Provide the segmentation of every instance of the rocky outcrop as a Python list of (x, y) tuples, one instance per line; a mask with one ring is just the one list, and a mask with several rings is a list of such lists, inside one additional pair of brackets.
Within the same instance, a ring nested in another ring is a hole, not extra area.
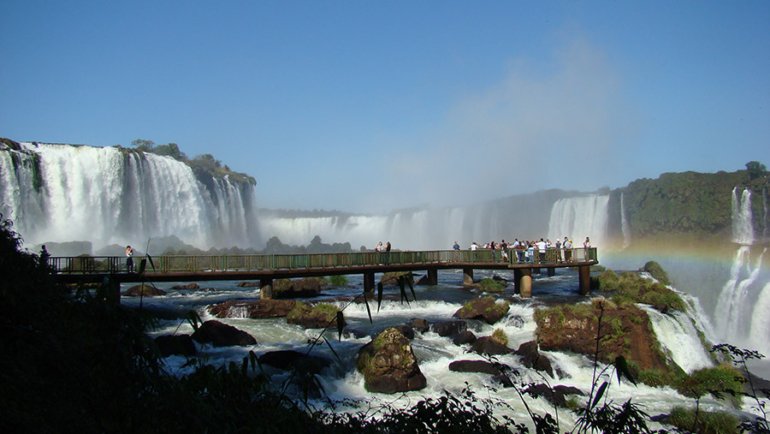
[(414, 331), (421, 332), (419, 333), (424, 333), (428, 331), (429, 329), (429, 324), (427, 320), (423, 319), (413, 319), (410, 323), (410, 325)]
[(471, 350), (479, 354), (486, 355), (502, 355), (511, 353), (511, 349), (494, 338), (490, 336), (485, 336), (477, 339), (471, 346)]
[(357, 360), (357, 368), (364, 376), (366, 389), (371, 392), (388, 393), (396, 393), (423, 389), (427, 384), (427, 380), (420, 370), (415, 356), (408, 339), (396, 328), (388, 328), (381, 333), (373, 340), (360, 349)]
[(121, 294), (127, 296), (136, 296), (134, 297), (142, 296), (146, 297), (161, 296), (166, 295), (166, 292), (155, 287), (151, 285), (145, 284), (141, 284), (130, 287)]
[(197, 283), (193, 282), (192, 283), (177, 285), (171, 287), (171, 289), (178, 290), (196, 290), (200, 289), (200, 287)]
[(290, 350), (281, 350), (277, 351), (272, 351), (259, 356), (258, 361), (262, 364), (267, 365), (284, 370), (296, 370), (301, 372), (317, 374), (330, 365), (331, 361), (323, 357), (309, 355), (301, 352)]
[(581, 390), (574, 387), (561, 385), (550, 387), (548, 385), (540, 383), (541, 384), (534, 384), (530, 385), (523, 390), (524, 393), (534, 397), (543, 397), (554, 405), (562, 407), (566, 407), (566, 395), (585, 395)]
[(481, 320), (489, 324), (494, 324), (506, 315), (510, 308), (508, 302), (502, 301), (498, 302), (494, 297), (482, 297), (468, 302), (454, 314), (454, 317), (465, 319), (476, 319)]
[(444, 337), (451, 336), (455, 336), (462, 332), (467, 330), (467, 324), (465, 321), (457, 320), (452, 320), (450, 321), (440, 321), (432, 324), (431, 329), (440, 336)]
[(468, 330), (464, 330), (458, 334), (453, 337), (453, 343), (456, 345), (472, 344), (476, 342), (477, 338), (475, 334)]
[(264, 318), (286, 317), (289, 312), (294, 308), (296, 301), (286, 300), (261, 299), (253, 302), (248, 302), (228, 301), (209, 307), (209, 313), (219, 318), (232, 318), (232, 317), (257, 319)]
[(449, 364), (449, 370), (455, 372), (467, 372), (482, 373), (494, 375), (502, 375), (502, 371), (493, 363), (485, 360), (457, 360), (459, 361), (454, 361)]
[(193, 340), (203, 344), (210, 344), (216, 347), (229, 346), (240, 346), (257, 345), (256, 339), (247, 333), (234, 327), (215, 320), (210, 320), (203, 323), (191, 336)]
[[(590, 304), (562, 305), (536, 311), (535, 318), (537, 325), (536, 334), (540, 349), (548, 351), (566, 351), (592, 356), (596, 350), (597, 334), (600, 341), (598, 359), (605, 363), (613, 363), (616, 356), (622, 355), (626, 360), (632, 361), (642, 370), (655, 369), (666, 371), (670, 369), (653, 331), (647, 313), (632, 304), (619, 306), (605, 299), (596, 299)], [(599, 315), (602, 319), (601, 333), (597, 333)]]
[(197, 353), (194, 343), (190, 335), (183, 334), (185, 335), (163, 335), (155, 338), (155, 342), (162, 357), (167, 357), (172, 355), (193, 356)]

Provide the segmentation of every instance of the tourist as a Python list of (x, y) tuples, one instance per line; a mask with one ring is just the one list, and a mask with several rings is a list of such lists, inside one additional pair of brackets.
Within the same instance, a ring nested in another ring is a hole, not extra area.
[(47, 250), (45, 245), (41, 245), (40, 259), (39, 264), (41, 269), (44, 269), (48, 267), (48, 259), (50, 256), (49, 252)]
[(127, 258), (126, 261), (127, 272), (132, 273), (134, 272), (134, 264), (133, 259), (134, 249), (129, 245), (127, 245), (125, 249), (125, 254)]
[(572, 249), (573, 245), (572, 240), (565, 237), (564, 246), (565, 256), (565, 260), (568, 262), (572, 262)]
[(453, 245), (453, 250), (460, 250), (460, 246), (458, 242), (456, 240)]
[(561, 249), (562, 245), (561, 240), (557, 238), (555, 243), (556, 253), (556, 257), (557, 263), (561, 263), (562, 261), (562, 254)]
[(383, 251), (384, 246), (383, 245), (382, 241), (379, 241), (376, 246), (375, 248), (375, 252), (379, 252)]
[(541, 238), (539, 242), (536, 243), (536, 244), (538, 251), (538, 259), (539, 263), (544, 263), (545, 261), (545, 257), (547, 246), (547, 245), (543, 238)]
[(385, 245), (385, 250), (386, 252), (390, 252), (391, 250), (391, 245), (390, 241), (387, 241)]
[(590, 260), (590, 253), (591, 243), (589, 237), (587, 236), (583, 244), (584, 252), (584, 260)]
[(470, 249), (471, 251), (475, 251), (478, 250), (479, 247), (477, 243), (475, 241), (471, 243)]

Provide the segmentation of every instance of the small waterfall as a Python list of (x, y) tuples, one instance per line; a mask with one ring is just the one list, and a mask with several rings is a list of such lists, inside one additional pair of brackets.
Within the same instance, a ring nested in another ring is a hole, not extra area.
[(621, 229), (623, 238), (623, 242), (622, 247), (624, 249), (630, 246), (631, 242), (631, 233), (625, 210), (624, 201), (624, 194), (622, 191), (620, 195)]
[(770, 315), (767, 313), (770, 312), (770, 282), (767, 282), (762, 289), (754, 307), (754, 313), (751, 319), (750, 336), (757, 337), (756, 342), (760, 344), (756, 349), (762, 353), (767, 355), (770, 350)]
[(608, 212), (609, 195), (591, 195), (559, 199), (554, 204), (551, 211), (548, 228), (548, 234), (551, 239), (561, 239), (565, 236), (573, 238), (578, 245), (586, 236), (590, 237), (594, 246), (605, 244), (607, 236)]
[(743, 245), (751, 245), (754, 241), (753, 224), (751, 204), (751, 191), (748, 189), (744, 189), (740, 197), (738, 195), (738, 189), (736, 186), (732, 192), (732, 218), (733, 242)]
[(688, 373), (701, 368), (713, 366), (713, 364), (699, 337), (698, 332), (691, 319), (687, 314), (680, 312), (674, 312), (670, 314), (664, 314), (646, 305), (640, 305), (649, 315), (653, 329), (658, 340), (668, 352), (675, 363)]

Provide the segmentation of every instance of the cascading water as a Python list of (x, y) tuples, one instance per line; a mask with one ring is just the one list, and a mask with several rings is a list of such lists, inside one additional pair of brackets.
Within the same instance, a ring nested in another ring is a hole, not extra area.
[(208, 187), (197, 179), (188, 165), (167, 157), (112, 148), (81, 146), (21, 143), (21, 150), (0, 149), (0, 178), (3, 182), (0, 191), (4, 215), (13, 219), (16, 229), (27, 242), (36, 243), (80, 240), (89, 241), (96, 246), (115, 244), (140, 244), (153, 237), (174, 236), (199, 248), (255, 245), (257, 241), (254, 190), (251, 184), (231, 182), (228, 177), (213, 180)]
[(621, 224), (621, 228), (623, 240), (622, 248), (624, 249), (629, 247), (631, 244), (631, 233), (625, 210), (624, 199), (624, 195), (621, 191), (620, 198)]
[(755, 239), (751, 209), (751, 191), (745, 188), (740, 194), (736, 187), (732, 193), (732, 213), (733, 241), (738, 244), (728, 280), (722, 288), (715, 310), (715, 321), (718, 339), (766, 352), (770, 347), (768, 343), (769, 330), (765, 325), (766, 310), (770, 302), (770, 284), (765, 284), (763, 289), (759, 287), (762, 283), (762, 264), (767, 248), (757, 255), (752, 256), (752, 247)]
[(561, 239), (565, 236), (573, 239), (576, 245), (580, 245), (586, 236), (590, 237), (594, 246), (605, 244), (607, 237), (609, 195), (591, 195), (559, 199), (554, 204), (549, 219), (548, 233), (552, 240)]

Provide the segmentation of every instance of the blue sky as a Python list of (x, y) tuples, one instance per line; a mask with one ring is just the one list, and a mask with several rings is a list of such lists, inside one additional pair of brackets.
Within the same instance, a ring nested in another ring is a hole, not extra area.
[(663, 172), (737, 170), (753, 159), (770, 165), (770, 1), (379, 1), (77, 1), (4, 0), (0, 5), (3, 24), (0, 39), (0, 136), (18, 140), (110, 146), (141, 138), (160, 143), (176, 142), (188, 156), (210, 153), (234, 169), (256, 177), (260, 207), (377, 212), (418, 205), (465, 205), (481, 200), (551, 188), (592, 191), (605, 186), (619, 188), (640, 177), (654, 178)]

